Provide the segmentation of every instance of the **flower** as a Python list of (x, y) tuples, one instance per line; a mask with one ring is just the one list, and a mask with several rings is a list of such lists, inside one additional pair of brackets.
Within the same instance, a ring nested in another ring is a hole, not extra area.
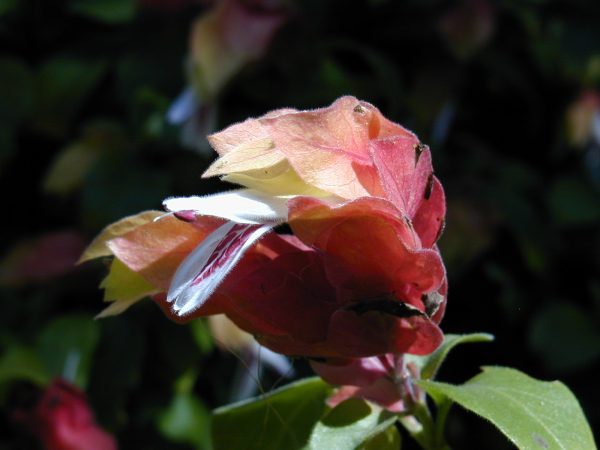
[(20, 411), (15, 414), (16, 419), (27, 426), (40, 440), (46, 450), (117, 450), (117, 445), (114, 438), (97, 425), (83, 392), (66, 381), (57, 379), (45, 390), (33, 409), (27, 412)]
[[(309, 111), (283, 109), (232, 126), (208, 138), (220, 157), (203, 176), (223, 175), (224, 179), (246, 187), (211, 196), (166, 199), (163, 206), (174, 215), (144, 222), (135, 216), (106, 229), (82, 259), (110, 254), (150, 286), (138, 296), (161, 290), (154, 298), (172, 320), (184, 321), (201, 316), (223, 313), (267, 347), (279, 353), (324, 358), (355, 358), (391, 353), (428, 354), (436, 348), (443, 338), (438, 324), (445, 308), (446, 287), (445, 270), (436, 243), (444, 225), (445, 202), (442, 186), (433, 173), (430, 151), (413, 133), (383, 117), (374, 106), (351, 97), (342, 97), (326, 108)], [(287, 221), (294, 235), (275, 234), (272, 228)]]
[(202, 15), (194, 22), (190, 40), (191, 77), (201, 98), (213, 98), (233, 76), (247, 64), (261, 56), (265, 51), (276, 32), (286, 20), (280, 2), (265, 0), (246, 1), (238, 0), (219, 0), (209, 12)]
[(312, 361), (311, 366), (317, 374), (330, 384), (342, 386), (326, 402), (333, 408), (348, 398), (356, 397), (371, 401), (392, 412), (405, 412), (411, 409), (411, 403), (424, 402), (424, 392), (413, 384), (411, 380), (419, 378), (418, 369), (412, 364), (406, 364), (403, 357), (390, 354), (386, 354), (372, 357), (332, 361), (325, 363)]
[(202, 14), (194, 21), (190, 36), (190, 53), (187, 67), (190, 84), (173, 103), (167, 113), (167, 118), (170, 123), (182, 126), (181, 139), (184, 146), (206, 153), (210, 150), (204, 138), (207, 133), (214, 131), (217, 113), (217, 100), (221, 92), (230, 80), (236, 76), (245, 66), (261, 57), (265, 52), (276, 33), (288, 18), (280, 0), (255, 0), (251, 1), (233, 0), (217, 0), (208, 11)]
[(593, 90), (583, 90), (577, 99), (570, 104), (566, 112), (566, 126), (567, 136), (570, 144), (577, 147), (583, 147), (591, 141), (593, 141), (600, 146), (600, 93)]
[(566, 130), (569, 143), (575, 148), (583, 152), (583, 162), (592, 180), (598, 185), (600, 185), (600, 92), (590, 89), (584, 89), (579, 95), (579, 97), (570, 104), (566, 112)]

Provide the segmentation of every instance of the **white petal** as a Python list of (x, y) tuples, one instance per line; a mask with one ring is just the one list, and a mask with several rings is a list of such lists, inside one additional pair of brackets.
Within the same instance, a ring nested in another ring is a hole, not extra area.
[(167, 301), (170, 302), (176, 298), (192, 283), (195, 277), (207, 262), (210, 256), (214, 251), (220, 242), (234, 226), (235, 222), (227, 222), (206, 237), (181, 263), (175, 273), (171, 282), (167, 295)]
[(208, 236), (197, 248), (192, 251), (180, 265), (174, 276), (167, 294), (167, 301), (174, 302), (173, 309), (179, 316), (187, 315), (202, 306), (250, 247), (255, 244), (258, 239), (272, 228), (272, 224), (265, 225), (243, 224), (229, 221), (220, 227)]
[(291, 197), (279, 197), (266, 195), (254, 190), (233, 190), (228, 192), (207, 196), (177, 197), (166, 199), (163, 203), (164, 208), (171, 212), (188, 211), (194, 211), (198, 214), (219, 217), (240, 223), (253, 224), (260, 224), (268, 222), (276, 222), (285, 221), (287, 217), (287, 202)]

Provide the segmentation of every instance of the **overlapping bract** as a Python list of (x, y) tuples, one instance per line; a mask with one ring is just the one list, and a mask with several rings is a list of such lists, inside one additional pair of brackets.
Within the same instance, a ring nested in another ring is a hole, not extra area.
[[(383, 117), (374, 106), (351, 97), (341, 97), (329, 107), (312, 111), (280, 110), (232, 126), (208, 138), (221, 157), (206, 171), (205, 176), (219, 175), (249, 189), (227, 193), (219, 203), (220, 195), (166, 200), (165, 205), (173, 214), (155, 220), (133, 217), (118, 225), (124, 233), (104, 232), (108, 239), (99, 239), (84, 258), (96, 256), (95, 248), (107, 249), (136, 276), (140, 276), (150, 287), (140, 289), (139, 296), (160, 291), (154, 298), (170, 317), (181, 322), (199, 316), (223, 313), (266, 346), (280, 353), (323, 358), (353, 358), (392, 353), (428, 354), (438, 346), (443, 336), (437, 325), (445, 308), (446, 283), (444, 266), (435, 243), (443, 227), (445, 204), (443, 189), (433, 174), (430, 152), (411, 132)], [(287, 221), (294, 235), (282, 235), (268, 230)], [(236, 210), (236, 195), (246, 209)]]

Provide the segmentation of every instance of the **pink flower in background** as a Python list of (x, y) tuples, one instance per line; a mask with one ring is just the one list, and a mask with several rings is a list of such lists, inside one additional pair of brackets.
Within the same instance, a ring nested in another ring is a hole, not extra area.
[(201, 16), (194, 22), (190, 38), (190, 62), (191, 79), (201, 99), (211, 98), (218, 94), (226, 83), (246, 64), (262, 56), (277, 31), (284, 23), (287, 17), (282, 11), (280, 5), (266, 1), (244, 2), (240, 0), (221, 0), (209, 11)]
[(0, 264), (0, 283), (7, 284), (18, 284), (30, 282), (42, 282), (65, 274), (73, 270), (78, 259), (85, 246), (85, 241), (79, 233), (72, 231), (59, 231), (49, 233), (33, 239), (19, 243), (6, 254)]
[(221, 0), (214, 3), (211, 9), (199, 16), (193, 24), (190, 36), (190, 49), (188, 65), (188, 74), (190, 84), (172, 105), (167, 114), (167, 119), (174, 124), (182, 124), (182, 141), (185, 146), (205, 151), (209, 149), (204, 136), (214, 131), (216, 119), (217, 98), (227, 83), (245, 66), (263, 55), (278, 30), (287, 21), (287, 16), (282, 7), (282, 2), (277, 0), (259, 0), (253, 1), (231, 0)]
[(28, 427), (33, 434), (38, 438), (46, 450), (117, 450), (117, 445), (115, 439), (97, 425), (84, 393), (74, 386), (63, 380), (55, 380), (44, 392), (32, 410), (26, 412), (21, 410), (15, 414), (16, 420)]
[(566, 117), (567, 132), (570, 143), (575, 146), (583, 148), (588, 142), (593, 141), (600, 146), (600, 93), (594, 90), (583, 90), (575, 101), (571, 104), (567, 110)]

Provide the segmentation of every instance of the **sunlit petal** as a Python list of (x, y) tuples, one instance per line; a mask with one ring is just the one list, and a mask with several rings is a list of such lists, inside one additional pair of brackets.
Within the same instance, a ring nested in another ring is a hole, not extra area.
[(252, 190), (233, 190), (225, 193), (205, 196), (175, 197), (167, 199), (162, 204), (168, 211), (175, 212), (193, 211), (200, 215), (219, 217), (239, 223), (250, 224), (259, 224), (269, 222), (282, 222), (287, 218), (287, 205), (288, 197), (274, 197)]

